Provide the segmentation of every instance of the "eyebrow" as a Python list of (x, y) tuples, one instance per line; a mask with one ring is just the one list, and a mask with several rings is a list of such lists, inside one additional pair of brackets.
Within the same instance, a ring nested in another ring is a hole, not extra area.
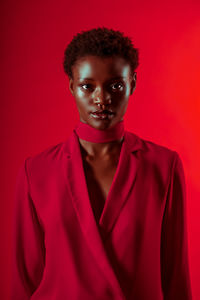
[[(116, 77), (111, 78), (108, 80), (122, 79), (127, 77), (122, 76), (118, 76)], [(80, 80), (90, 80), (94, 81), (94, 79), (92, 78), (79, 78), (81, 77), (77, 78)]]

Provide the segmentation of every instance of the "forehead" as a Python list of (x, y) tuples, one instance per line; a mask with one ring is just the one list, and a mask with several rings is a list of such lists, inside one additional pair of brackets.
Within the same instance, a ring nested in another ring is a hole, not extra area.
[(85, 56), (77, 60), (72, 69), (74, 79), (92, 78), (93, 79), (107, 79), (115, 77), (127, 77), (129, 76), (131, 71), (129, 63), (123, 58), (118, 56), (115, 56), (103, 58), (101, 57), (89, 55), (90, 56)]

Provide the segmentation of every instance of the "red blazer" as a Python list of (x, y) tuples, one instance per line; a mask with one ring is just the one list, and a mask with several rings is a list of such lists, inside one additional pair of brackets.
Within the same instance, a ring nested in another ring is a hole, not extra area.
[(188, 264), (185, 183), (184, 172), (181, 160), (177, 152), (143, 139), (132, 133), (126, 131), (118, 165), (113, 182), (100, 218), (96, 223), (89, 199), (78, 138), (74, 131), (68, 140), (48, 149), (37, 155), (27, 158), (21, 168), (17, 179), (14, 216), (14, 243), (13, 252), (11, 300), (24, 300), (28, 299), (37, 300), (112, 300), (132, 299), (137, 300), (192, 300)]

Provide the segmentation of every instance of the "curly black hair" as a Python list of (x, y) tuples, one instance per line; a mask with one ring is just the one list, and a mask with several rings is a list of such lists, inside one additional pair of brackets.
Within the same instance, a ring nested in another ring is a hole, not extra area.
[(68, 76), (69, 78), (73, 78), (72, 67), (78, 59), (87, 55), (93, 55), (101, 57), (110, 57), (115, 55), (122, 57), (127, 60), (131, 67), (132, 75), (139, 64), (139, 52), (137, 48), (135, 48), (130, 38), (126, 36), (121, 32), (103, 27), (99, 27), (87, 31), (83, 31), (74, 36), (72, 40), (68, 45), (64, 52), (64, 59), (63, 63), (64, 71)]

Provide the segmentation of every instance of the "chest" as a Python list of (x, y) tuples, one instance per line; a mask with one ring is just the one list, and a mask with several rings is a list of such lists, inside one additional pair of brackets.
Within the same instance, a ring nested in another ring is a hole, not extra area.
[(119, 159), (121, 151), (121, 147), (116, 147), (115, 150), (105, 155), (97, 156), (92, 156), (88, 154), (84, 151), (82, 153), (82, 159), (85, 179), (87, 187), (88, 194), (90, 202), (96, 221), (98, 222), (102, 214), (104, 206), (109, 194), (117, 169), (119, 163)]
[(84, 160), (83, 164), (84, 168), (85, 176), (88, 189), (90, 196), (97, 196), (97, 192), (99, 195), (99, 199), (101, 194), (102, 201), (105, 202), (112, 184), (117, 168), (119, 157), (117, 156), (112, 156), (114, 157), (109, 157), (102, 159), (88, 160)]

